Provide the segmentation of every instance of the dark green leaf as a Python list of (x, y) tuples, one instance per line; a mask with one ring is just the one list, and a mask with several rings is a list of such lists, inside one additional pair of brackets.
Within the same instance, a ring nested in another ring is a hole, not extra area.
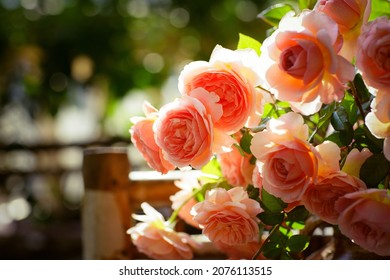
[(240, 146), (246, 153), (251, 154), (250, 145), (251, 147), (251, 141), (253, 137), (249, 132), (250, 131), (245, 131), (240, 141)]
[(366, 160), (361, 167), (359, 177), (365, 182), (368, 187), (372, 188), (376, 188), (381, 181), (386, 177), (389, 172), (390, 168), (390, 162), (385, 158), (383, 154), (374, 154)]
[(258, 217), (264, 224), (273, 226), (279, 224), (283, 221), (284, 215), (283, 213), (282, 213), (263, 212), (259, 214)]
[(349, 123), (347, 114), (344, 108), (343, 107), (339, 107), (332, 113), (331, 123), (334, 129), (337, 131), (347, 130), (347, 124)]
[(256, 51), (256, 52), (260, 57), (261, 51), (260, 52), (261, 44), (261, 43), (255, 39), (251, 37), (240, 33), (239, 36), (239, 40), (238, 42), (237, 49), (245, 49), (250, 48)]
[(361, 74), (357, 73), (354, 78), (353, 83), (356, 89), (358, 97), (361, 103), (363, 103), (369, 101), (371, 97), (371, 95), (365, 84), (361, 75)]
[(286, 4), (276, 4), (274, 5), (273, 5), (261, 12), (258, 16), (260, 18), (264, 21), (272, 26), (276, 26), (280, 23), (279, 22), (284, 15), (290, 11), (294, 10), (293, 9), (290, 5)]
[(360, 126), (355, 130), (354, 135), (355, 140), (354, 143), (354, 147), (358, 148), (360, 150), (363, 148), (367, 148), (374, 153), (381, 153), (381, 152), (383, 148), (383, 139), (378, 139), (370, 132), (368, 128), (364, 126)]
[(269, 242), (265, 244), (263, 248), (263, 254), (266, 258), (271, 259), (279, 259), (281, 254), (282, 254), (283, 250), (278, 243), (274, 242)]
[[(342, 107), (340, 105), (332, 115), (331, 119), (331, 123), (333, 127), (338, 133), (337, 132), (335, 136), (332, 137), (336, 137), (335, 141), (333, 141), (337, 144), (339, 144), (342, 146), (346, 146), (350, 144), (353, 139), (354, 135), (353, 127), (351, 123), (349, 122), (347, 113), (345, 109)], [(332, 141), (330, 137), (330, 140), (329, 138), (327, 139)]]
[(259, 189), (255, 187), (252, 185), (248, 185), (246, 190), (248, 194), (249, 198), (253, 199), (254, 200), (258, 201), (260, 200)]
[(308, 244), (309, 246), (310, 237), (305, 235), (294, 235), (290, 237), (287, 242), (287, 246), (290, 251), (293, 252), (297, 253), (302, 251), (307, 248)]
[(288, 205), (281, 200), (281, 199), (276, 197), (269, 193), (263, 188), (262, 187), (261, 196), (261, 205), (264, 210), (267, 211), (275, 213), (279, 213), (283, 211), (287, 206)]
[(293, 222), (304, 222), (308, 217), (310, 213), (308, 212), (304, 206), (298, 206), (294, 208), (294, 209), (287, 213), (287, 217), (288, 221)]

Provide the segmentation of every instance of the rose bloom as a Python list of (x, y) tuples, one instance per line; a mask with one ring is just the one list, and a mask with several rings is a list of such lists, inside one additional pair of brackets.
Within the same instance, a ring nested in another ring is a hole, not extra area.
[(135, 124), (131, 127), (130, 132), (132, 142), (135, 146), (140, 152), (150, 167), (164, 174), (171, 170), (175, 169), (175, 166), (171, 164), (171, 163), (164, 159), (161, 148), (157, 145), (154, 136), (153, 127), (154, 123), (158, 116), (158, 111), (149, 103), (145, 102), (143, 108), (146, 118), (140, 117), (135, 117), (130, 120)]
[(339, 30), (343, 38), (343, 46), (339, 53), (341, 55), (350, 61), (351, 61), (357, 50), (357, 39), (360, 33), (361, 26), (367, 22), (371, 11), (371, 0), (319, 0), (314, 9), (323, 12), (334, 20), (338, 24)]
[(159, 117), (155, 122), (153, 128), (157, 145), (161, 148), (165, 159), (178, 167), (184, 167), (190, 165), (195, 168), (200, 168), (208, 162), (215, 151), (226, 144), (231, 145), (234, 140), (230, 137), (223, 139), (219, 137), (214, 130), (214, 122), (218, 120), (222, 113), (222, 106), (217, 103), (219, 99), (218, 96), (212, 94), (201, 88), (196, 88), (191, 93), (163, 106), (159, 112)]
[(226, 179), (229, 184), (233, 186), (240, 186), (245, 187), (249, 184), (252, 184), (252, 176), (255, 165), (250, 163), (252, 155), (245, 153), (243, 156), (240, 152), (237, 147), (233, 146), (232, 151), (224, 153), (218, 154), (218, 161), (221, 167), (222, 174)]
[(366, 115), (365, 121), (366, 125), (372, 134), (376, 137), (384, 140), (384, 144), (383, 151), (386, 158), (390, 161), (390, 118), (389, 114), (390, 110), (390, 91), (386, 91), (380, 90), (372, 101), (371, 106), (372, 111)]
[(336, 208), (340, 213), (338, 224), (340, 231), (354, 242), (366, 250), (382, 256), (390, 256), (390, 196), (387, 190), (372, 189), (361, 191), (347, 194), (336, 202)]
[(323, 103), (328, 104), (334, 101), (342, 100), (347, 83), (354, 78), (354, 69), (353, 65), (337, 53), (341, 46), (340, 36), (337, 24), (329, 17), (323, 13), (314, 11), (304, 11), (298, 17), (294, 17), (289, 13), (283, 17), (279, 24), (279, 28), (262, 43), (260, 58), (264, 77), (271, 92), (275, 94), (276, 98), (283, 101), (288, 101), (294, 110), (306, 115), (312, 114), (318, 111)]
[(165, 221), (162, 215), (153, 208), (148, 203), (142, 203), (141, 207), (144, 211), (146, 215), (133, 215), (134, 219), (141, 221), (126, 232), (131, 235), (132, 240), (138, 251), (145, 254), (153, 259), (165, 260), (186, 259), (193, 259), (193, 253), (192, 248), (198, 248), (200, 245), (193, 240), (188, 234), (175, 232)]
[(257, 73), (260, 66), (259, 58), (255, 51), (250, 49), (232, 51), (217, 45), (213, 51), (209, 61), (198, 61), (192, 62), (185, 66), (179, 77), (179, 89), (182, 94), (186, 95), (194, 89), (200, 87), (219, 96), (218, 104), (222, 105), (223, 114), (221, 118), (215, 123), (215, 127), (227, 134), (233, 134), (246, 125), (248, 119), (259, 119), (256, 116), (256, 95), (255, 86), (260, 85), (260, 79)]
[(358, 51), (356, 59), (356, 65), (361, 70), (363, 77), (367, 84), (378, 89), (388, 90), (390, 86), (390, 21), (386, 16), (375, 19), (374, 21), (368, 23), (362, 27), (362, 32), (358, 40)]
[(287, 203), (296, 202), (300, 200), (306, 189), (317, 178), (318, 166), (317, 151), (307, 142), (308, 134), (308, 127), (304, 124), (302, 116), (293, 112), (283, 115), (278, 119), (272, 119), (267, 123), (267, 127), (264, 131), (256, 133), (252, 139), (251, 148), (252, 153), (262, 164), (262, 168), (263, 186), (266, 191), (280, 198)]
[(361, 167), (364, 163), (372, 154), (372, 153), (369, 149), (365, 148), (360, 151), (358, 149), (354, 148), (349, 153), (347, 157), (343, 166), (342, 171), (346, 172), (348, 174), (359, 178), (360, 171)]
[(200, 202), (193, 207), (192, 212), (195, 221), (197, 221), (203, 230), (203, 234), (209, 238), (214, 243), (218, 246), (235, 246), (244, 245), (253, 242), (258, 242), (259, 238), (259, 232), (258, 225), (259, 219), (256, 217), (262, 210), (258, 202), (249, 198), (247, 193), (243, 187), (236, 187), (229, 190), (218, 188), (210, 190), (206, 193), (205, 201)]
[[(216, 246), (219, 250), (227, 255), (231, 260), (246, 259), (252, 259), (259, 249), (262, 243), (257, 241), (255, 242), (250, 242), (246, 244), (242, 244), (232, 245), (229, 246), (222, 243), (220, 243), (216, 244)], [(260, 254), (259, 258), (261, 259), (263, 258)]]
[(323, 220), (331, 224), (337, 224), (337, 220), (339, 216), (339, 212), (335, 208), (335, 204), (338, 199), (348, 193), (366, 189), (365, 183), (358, 178), (347, 174), (341, 171), (339, 171), (320, 179), (317, 183), (310, 186), (306, 191), (302, 198), (302, 203), (308, 211), (316, 215)]

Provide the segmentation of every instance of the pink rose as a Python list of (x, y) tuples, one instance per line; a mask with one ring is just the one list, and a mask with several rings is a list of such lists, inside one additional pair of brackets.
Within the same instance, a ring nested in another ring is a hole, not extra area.
[(336, 204), (336, 208), (340, 213), (338, 221), (339, 228), (341, 232), (360, 246), (365, 249), (378, 255), (385, 256), (390, 256), (390, 196), (387, 190), (373, 189), (372, 189), (350, 193), (339, 199)]
[(390, 61), (389, 57), (390, 53), (390, 21), (386, 16), (375, 19), (374, 21), (368, 23), (362, 27), (362, 32), (358, 40), (358, 51), (356, 61), (357, 67), (361, 70), (363, 77), (367, 84), (378, 89), (382, 89), (387, 90), (390, 86)]
[(302, 198), (302, 202), (306, 209), (328, 223), (332, 224), (336, 224), (340, 213), (335, 208), (335, 204), (338, 199), (348, 193), (366, 189), (364, 182), (357, 178), (340, 171), (328, 175), (328, 176), (320, 179), (317, 183), (310, 186), (306, 191)]
[(174, 101), (163, 106), (160, 110), (159, 117), (155, 122), (153, 128), (157, 145), (161, 148), (165, 159), (178, 167), (184, 167), (190, 165), (195, 168), (200, 168), (208, 162), (216, 149), (214, 140), (218, 139), (214, 132), (214, 124), (220, 117), (222, 113), (221, 105), (217, 104), (219, 98), (201, 88), (197, 88), (188, 95)]
[(262, 168), (257, 165), (261, 165), (261, 163), (256, 163), (255, 167), (252, 174), (252, 180), (253, 186), (261, 190), (262, 189), (263, 181), (262, 175), (260, 171)]
[(316, 180), (318, 169), (317, 151), (307, 142), (308, 134), (308, 128), (304, 123), (301, 115), (291, 112), (281, 116), (279, 119), (272, 119), (267, 123), (267, 127), (264, 131), (256, 133), (252, 139), (251, 150), (253, 154), (262, 164), (263, 187), (270, 193), (280, 198), (287, 203), (296, 202), (300, 200), (306, 189), (309, 185)]
[(222, 246), (235, 246), (244, 245), (253, 242), (257, 242), (259, 239), (258, 219), (256, 216), (262, 211), (258, 202), (249, 198), (247, 193), (243, 187), (236, 187), (229, 190), (218, 188), (210, 190), (206, 194), (205, 200), (195, 205), (193, 209), (194, 220), (198, 222), (200, 226), (203, 230), (203, 234), (209, 238), (214, 244)]
[(200, 87), (219, 96), (218, 104), (222, 106), (223, 113), (221, 118), (215, 124), (216, 128), (228, 134), (233, 134), (243, 127), (251, 116), (254, 118), (256, 114), (256, 97), (255, 86), (259, 85), (260, 81), (257, 74), (259, 65), (258, 57), (255, 51), (251, 49), (231, 51), (220, 46), (216, 46), (210, 58), (210, 62), (200, 61), (196, 61), (186, 65), (179, 77), (179, 88), (182, 94), (186, 95), (194, 89)]
[(294, 110), (306, 115), (317, 112), (323, 103), (328, 104), (334, 101), (338, 101), (343, 98), (347, 83), (354, 78), (354, 66), (337, 53), (340, 48), (339, 32), (337, 24), (333, 20), (323, 13), (314, 11), (306, 11), (294, 18), (290, 13), (283, 17), (278, 28), (271, 36), (264, 40), (261, 50), (262, 52), (260, 58), (262, 66), (262, 73), (270, 89), (280, 101), (288, 101)]
[(153, 208), (148, 203), (142, 203), (141, 207), (144, 211), (146, 215), (133, 215), (134, 219), (141, 221), (126, 232), (131, 235), (132, 240), (138, 251), (145, 254), (153, 259), (167, 260), (184, 259), (193, 259), (193, 253), (192, 249), (201, 246), (195, 242), (188, 234), (175, 232), (165, 221), (162, 215)]
[(334, 20), (338, 24), (339, 30), (343, 37), (343, 46), (339, 53), (348, 60), (351, 61), (357, 50), (356, 45), (358, 37), (360, 33), (361, 26), (367, 22), (371, 11), (371, 0), (319, 0), (315, 6), (315, 10), (323, 12)]
[(171, 164), (171, 163), (164, 159), (161, 148), (156, 144), (154, 137), (153, 126), (156, 119), (158, 115), (158, 111), (148, 103), (146, 101), (143, 108), (146, 118), (139, 117), (135, 117), (130, 120), (135, 124), (131, 127), (130, 131), (132, 142), (135, 146), (140, 152), (150, 167), (164, 174), (171, 170), (175, 169), (175, 166)]
[(244, 152), (244, 155), (241, 154), (237, 147), (233, 146), (232, 151), (226, 153), (222, 153), (218, 155), (218, 161), (221, 167), (222, 173), (225, 178), (230, 185), (235, 186), (240, 186), (245, 187), (249, 184), (252, 184), (252, 175), (255, 165), (250, 163), (251, 155)]

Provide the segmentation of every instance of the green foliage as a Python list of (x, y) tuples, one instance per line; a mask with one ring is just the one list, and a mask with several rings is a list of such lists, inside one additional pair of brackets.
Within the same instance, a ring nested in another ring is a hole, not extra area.
[(301, 252), (307, 248), (309, 244), (310, 238), (309, 236), (303, 235), (292, 235), (287, 241), (287, 247), (290, 252), (297, 253)]
[(374, 154), (367, 159), (361, 167), (359, 177), (365, 182), (368, 187), (372, 188), (376, 188), (381, 181), (390, 173), (390, 162), (385, 158), (383, 154)]
[(371, 3), (371, 12), (369, 20), (373, 20), (376, 18), (384, 15), (390, 17), (390, 2), (387, 0), (372, 0)]
[(287, 206), (288, 205), (279, 198), (269, 193), (263, 188), (262, 187), (261, 194), (261, 206), (265, 212), (276, 213), (281, 213)]
[(249, 36), (248, 36), (241, 33), (239, 35), (239, 39), (237, 47), (237, 49), (245, 49), (249, 48), (255, 50), (258, 55), (260, 56), (261, 52), (260, 50), (261, 46), (261, 43), (255, 39)]
[(293, 7), (289, 4), (282, 3), (278, 3), (278, 4), (273, 5), (264, 10), (259, 14), (259, 19), (260, 17), (263, 21), (272, 26), (277, 26), (282, 18), (285, 14), (291, 11), (294, 11)]
[(251, 141), (253, 137), (249, 132), (250, 131), (245, 131), (242, 136), (241, 140), (240, 141), (240, 146), (242, 149), (244, 151), (249, 154), (251, 153), (250, 147), (251, 145)]
[[(203, 166), (201, 170), (203, 174), (211, 175), (211, 179), (212, 178), (216, 178), (218, 179), (222, 177), (223, 176), (222, 173), (220, 165), (216, 157), (213, 157), (207, 164)], [(209, 181), (210, 177), (206, 177), (204, 178)], [(215, 179), (214, 180), (215, 182)]]

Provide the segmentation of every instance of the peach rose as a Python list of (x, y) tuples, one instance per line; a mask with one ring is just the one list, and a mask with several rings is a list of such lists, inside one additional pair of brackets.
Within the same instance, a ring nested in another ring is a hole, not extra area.
[(218, 155), (218, 161), (221, 167), (222, 174), (226, 179), (229, 184), (233, 186), (240, 186), (245, 187), (249, 184), (252, 184), (252, 175), (255, 165), (250, 163), (251, 155), (244, 152), (244, 155), (241, 154), (237, 147), (233, 146), (232, 151), (226, 153), (222, 153)]
[(253, 186), (261, 190), (262, 189), (263, 181), (262, 175), (260, 171), (262, 168), (258, 166), (262, 164), (260, 162), (256, 162), (256, 164), (252, 174), (252, 180)]
[[(216, 247), (221, 251), (226, 254), (229, 258), (230, 259), (236, 260), (241, 259), (245, 259), (249, 260), (252, 259), (259, 249), (262, 243), (258, 242), (250, 242), (246, 244), (241, 244), (233, 245), (229, 246), (222, 243), (220, 243), (216, 244)], [(262, 258), (262, 256), (259, 257)]]
[(201, 246), (193, 240), (188, 234), (175, 232), (165, 221), (162, 215), (153, 208), (148, 203), (142, 203), (141, 206), (146, 215), (133, 215), (133, 218), (142, 222), (130, 228), (127, 232), (131, 237), (134, 244), (137, 248), (139, 252), (143, 253), (153, 259), (165, 260), (186, 259), (193, 259), (193, 253), (192, 249)]
[(390, 161), (390, 121), (387, 119), (390, 118), (389, 114), (390, 110), (390, 91), (386, 91), (380, 90), (372, 101), (371, 106), (372, 111), (366, 115), (365, 121), (366, 125), (372, 134), (376, 137), (380, 139), (384, 139), (384, 144), (383, 151), (386, 158)]
[(371, 11), (371, 0), (319, 0), (314, 9), (324, 13), (330, 17), (338, 24), (339, 30), (343, 38), (343, 46), (339, 53), (341, 55), (350, 61), (356, 54), (357, 49), (356, 47), (357, 39), (360, 33), (361, 26), (367, 22)]
[(179, 89), (182, 94), (186, 95), (194, 89), (200, 87), (219, 96), (218, 104), (222, 105), (223, 115), (215, 124), (216, 128), (228, 134), (232, 134), (236, 132), (244, 126), (250, 117), (256, 118), (256, 95), (255, 86), (260, 85), (260, 79), (257, 74), (259, 66), (258, 57), (255, 51), (250, 49), (232, 51), (217, 45), (213, 51), (209, 62), (201, 61), (196, 61), (186, 65), (179, 77)]
[[(208, 92), (201, 88), (196, 88), (191, 93), (163, 106), (159, 112), (159, 117), (155, 122), (153, 128), (157, 145), (161, 148), (165, 159), (178, 167), (184, 167), (190, 165), (195, 168), (200, 168), (208, 162), (219, 144), (214, 141), (221, 140), (214, 132), (214, 123), (222, 116), (222, 106), (217, 104), (219, 97)], [(227, 142), (234, 139), (225, 141), (219, 143), (223, 145)], [(226, 144), (232, 144), (232, 142)]]
[(302, 202), (306, 209), (328, 223), (336, 225), (339, 213), (335, 208), (335, 204), (338, 199), (348, 193), (366, 189), (364, 182), (357, 178), (349, 175), (341, 171), (340, 171), (328, 175), (328, 176), (320, 179), (317, 183), (310, 186), (306, 191), (302, 198)]
[(270, 193), (280, 198), (287, 203), (296, 202), (300, 200), (306, 189), (311, 183), (316, 181), (318, 169), (317, 151), (307, 142), (308, 134), (308, 127), (304, 124), (302, 116), (296, 113), (291, 112), (281, 116), (279, 119), (272, 119), (267, 123), (267, 127), (264, 131), (256, 133), (252, 139), (251, 150), (253, 154), (262, 164), (263, 187)]
[(145, 102), (143, 108), (146, 118), (140, 117), (135, 117), (130, 120), (135, 124), (131, 127), (130, 132), (132, 142), (135, 146), (140, 152), (150, 167), (164, 174), (171, 170), (175, 169), (175, 166), (171, 164), (171, 163), (164, 159), (161, 148), (156, 144), (154, 137), (153, 126), (156, 119), (158, 115), (158, 111), (149, 103)]
[(279, 24), (279, 28), (262, 43), (260, 58), (264, 77), (271, 92), (275, 94), (277, 99), (290, 102), (291, 107), (296, 111), (306, 115), (317, 112), (323, 103), (328, 104), (334, 101), (338, 101), (343, 98), (347, 83), (354, 78), (354, 69), (353, 65), (337, 53), (340, 48), (340, 36), (337, 24), (329, 17), (323, 13), (314, 11), (304, 11), (296, 18), (290, 13), (283, 17)]
[(336, 202), (336, 208), (340, 213), (338, 221), (339, 228), (341, 232), (360, 246), (365, 249), (378, 255), (385, 256), (390, 256), (390, 196), (387, 190), (374, 189), (370, 189), (347, 194)]
[(243, 187), (236, 187), (229, 190), (218, 188), (208, 191), (204, 201), (200, 202), (193, 207), (194, 220), (198, 222), (200, 226), (203, 230), (203, 234), (209, 238), (214, 244), (222, 246), (233, 246), (244, 245), (253, 242), (259, 241), (259, 231), (258, 227), (259, 219), (256, 217), (262, 210), (258, 202), (249, 198), (247, 193)]
[(390, 61), (389, 57), (390, 53), (390, 20), (384, 16), (374, 20), (374, 21), (368, 23), (362, 27), (362, 32), (358, 40), (358, 49), (356, 61), (357, 67), (361, 70), (363, 77), (367, 84), (378, 89), (382, 89), (387, 90), (390, 86)]

